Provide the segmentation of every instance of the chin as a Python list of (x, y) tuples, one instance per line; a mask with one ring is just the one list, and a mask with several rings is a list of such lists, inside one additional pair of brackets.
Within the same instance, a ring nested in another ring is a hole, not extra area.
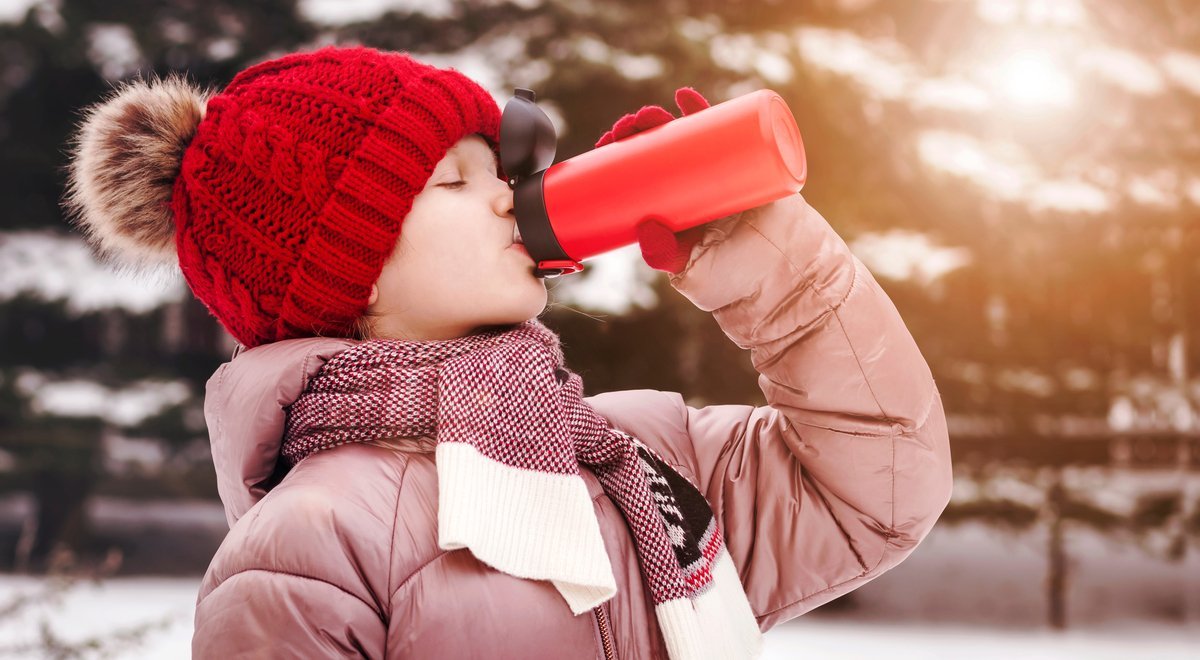
[(519, 294), (515, 296), (510, 306), (512, 317), (521, 317), (519, 322), (538, 316), (546, 307), (548, 300), (548, 293), (543, 279), (537, 279), (533, 284), (519, 289)]
[(547, 303), (547, 295), (544, 286), (540, 292), (524, 293), (520, 296), (512, 299), (500, 309), (496, 309), (494, 313), (488, 314), (484, 323), (491, 326), (510, 325), (517, 325), (539, 316), (545, 308)]
[(525, 305), (521, 310), (515, 311), (510, 316), (512, 324), (519, 324), (539, 316), (545, 308), (547, 302), (543, 300), (537, 303)]

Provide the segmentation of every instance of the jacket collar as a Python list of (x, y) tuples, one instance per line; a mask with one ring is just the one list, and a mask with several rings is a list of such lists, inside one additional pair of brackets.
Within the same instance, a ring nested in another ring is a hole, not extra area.
[(310, 378), (334, 355), (355, 345), (355, 340), (317, 337), (284, 340), (247, 349), (236, 350), (230, 361), (222, 364), (207, 381), (204, 408), (219, 491), (230, 527), (273, 487), (285, 473), (279, 460), (287, 407), (298, 398)]

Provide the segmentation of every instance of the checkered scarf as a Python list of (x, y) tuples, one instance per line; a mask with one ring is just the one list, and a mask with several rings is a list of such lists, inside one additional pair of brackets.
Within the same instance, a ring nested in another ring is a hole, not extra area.
[(439, 544), (442, 549), (468, 548), (479, 560), (513, 576), (551, 581), (576, 615), (592, 609), (615, 594), (617, 588), (591, 499), (580, 475), (580, 465), (588, 467), (623, 514), (632, 532), (642, 574), (650, 591), (671, 659), (753, 657), (759, 652), (759, 630), (711, 509), (700, 491), (636, 438), (613, 427), (583, 399), (582, 378), (565, 368), (558, 336), (535, 319), (520, 324), (444, 341), (367, 340), (331, 358), (313, 378), (289, 410), (282, 455), (292, 465), (311, 453), (346, 443), (389, 437), (435, 437), (439, 488)]

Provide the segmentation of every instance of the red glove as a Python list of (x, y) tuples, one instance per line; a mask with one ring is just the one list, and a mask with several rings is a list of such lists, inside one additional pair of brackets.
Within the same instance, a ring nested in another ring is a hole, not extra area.
[[(682, 271), (688, 262), (692, 248), (704, 235), (707, 224), (676, 232), (656, 220), (646, 220), (637, 227), (637, 238), (644, 261), (653, 268), (675, 274)], [(661, 106), (644, 106), (637, 113), (624, 115), (594, 144), (597, 148), (669, 122), (676, 118)], [(684, 117), (695, 113), (711, 106), (703, 96), (689, 86), (675, 91), (675, 102)]]

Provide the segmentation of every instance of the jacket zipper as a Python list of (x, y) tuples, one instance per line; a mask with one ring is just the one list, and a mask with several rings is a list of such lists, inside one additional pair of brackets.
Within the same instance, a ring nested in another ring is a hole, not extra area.
[(602, 642), (605, 660), (615, 660), (615, 655), (613, 651), (611, 636), (608, 623), (608, 618), (601, 606), (596, 606), (594, 610), (597, 620)]

